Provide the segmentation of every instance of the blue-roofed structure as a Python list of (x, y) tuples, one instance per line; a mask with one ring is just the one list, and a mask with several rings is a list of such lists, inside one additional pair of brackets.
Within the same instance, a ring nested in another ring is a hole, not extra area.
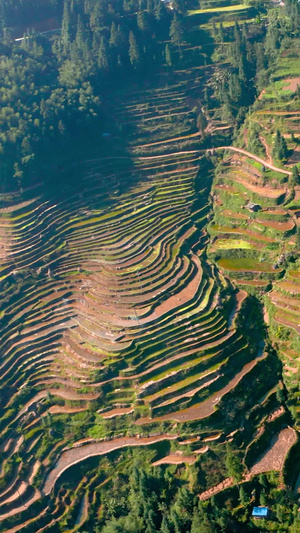
[(267, 518), (269, 513), (269, 509), (266, 507), (254, 507), (252, 513), (252, 517), (255, 518)]

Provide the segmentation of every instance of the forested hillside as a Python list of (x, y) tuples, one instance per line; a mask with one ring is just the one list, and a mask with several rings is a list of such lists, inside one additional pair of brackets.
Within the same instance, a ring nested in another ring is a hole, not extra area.
[[(2, 78), (0, 105), (0, 532), (163, 533), (299, 532), (300, 526), (299, 502), (300, 472), (299, 408), (300, 237), (300, 4), (295, 0), (279, 3), (251, 0), (244, 4), (229, 0), (2, 0), (0, 7), (0, 55)], [(253, 520), (253, 507), (269, 507), (268, 519)]]

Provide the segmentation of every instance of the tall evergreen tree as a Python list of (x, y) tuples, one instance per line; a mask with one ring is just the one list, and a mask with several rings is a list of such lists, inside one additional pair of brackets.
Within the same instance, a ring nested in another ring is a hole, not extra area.
[(139, 64), (140, 60), (140, 54), (139, 49), (136, 38), (133, 32), (131, 31), (130, 30), (129, 37), (129, 58), (132, 65), (136, 67)]
[(99, 52), (98, 55), (98, 65), (101, 70), (107, 70), (109, 69), (109, 65), (108, 50), (107, 42), (104, 36), (101, 37)]
[(247, 79), (245, 65), (245, 61), (242, 55), (240, 55), (239, 66), (239, 71), (238, 75), (240, 80), (245, 83)]
[(153, 13), (154, 9), (154, 4), (153, 0), (147, 0), (147, 11), (149, 14)]
[(240, 44), (241, 38), (240, 29), (239, 25), (237, 21), (235, 21), (234, 30), (234, 37), (235, 43), (236, 41), (239, 45)]
[(71, 20), (70, 7), (69, 0), (64, 0), (64, 6), (62, 23), (61, 32), (61, 38), (65, 49), (69, 46), (71, 39)]
[(291, 184), (292, 182), (293, 186), (296, 186), (300, 184), (300, 177), (298, 169), (296, 165), (294, 165), (292, 170), (292, 174), (290, 180), (291, 178)]
[(285, 159), (288, 155), (288, 151), (287, 144), (284, 137), (281, 134), (279, 130), (277, 130), (275, 136), (272, 152), (273, 157), (279, 160)]
[(186, 0), (172, 0), (172, 6), (174, 10), (181, 14), (185, 14), (187, 8), (187, 4)]
[(179, 48), (183, 41), (183, 30), (182, 25), (176, 14), (174, 14), (174, 16), (172, 20), (169, 33), (172, 44), (177, 45)]
[(99, 31), (103, 25), (104, 23), (105, 16), (107, 13), (107, 7), (105, 4), (104, 0), (98, 0), (95, 4), (94, 8), (90, 16), (90, 25), (92, 30), (95, 31)]
[(164, 514), (162, 521), (160, 529), (160, 533), (171, 533), (170, 525), (168, 520), (166, 516)]
[(160, 20), (162, 16), (162, 4), (161, 0), (156, 0), (156, 3), (154, 11), (156, 20)]
[(143, 32), (147, 31), (149, 27), (148, 24), (147, 18), (147, 14), (143, 11), (139, 11), (137, 14), (137, 23), (139, 30), (141, 30)]
[(223, 43), (225, 39), (225, 33), (224, 28), (222, 22), (220, 22), (219, 26), (219, 30), (218, 35), (220, 42)]
[(83, 22), (81, 15), (78, 15), (77, 27), (76, 38), (76, 43), (79, 49), (83, 52), (85, 47), (86, 47), (87, 35), (86, 29)]
[(191, 533), (213, 533), (214, 530), (206, 517), (200, 517), (199, 513), (195, 510), (193, 516), (191, 528)]
[(112, 47), (116, 47), (118, 44), (118, 33), (116, 25), (114, 21), (113, 21), (111, 26), (110, 33), (109, 45)]
[(0, 42), (3, 41), (4, 37), (4, 30), (6, 26), (5, 17), (4, 4), (2, 1), (0, 4)]
[(168, 43), (167, 42), (165, 49), (165, 56), (167, 65), (170, 67), (172, 66), (172, 58), (170, 48)]
[(227, 470), (228, 475), (229, 477), (233, 477), (235, 481), (239, 482), (242, 478), (243, 470), (243, 466), (240, 459), (233, 449), (232, 448), (230, 444), (226, 444), (226, 454), (225, 463)]

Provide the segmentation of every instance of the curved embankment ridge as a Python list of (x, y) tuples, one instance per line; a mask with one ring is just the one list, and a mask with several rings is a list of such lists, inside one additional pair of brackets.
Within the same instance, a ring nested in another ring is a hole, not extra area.
[(245, 365), (240, 372), (239, 372), (228, 382), (226, 386), (201, 403), (185, 409), (157, 417), (158, 418), (141, 418), (136, 421), (136, 425), (141, 425), (154, 422), (159, 422), (169, 420), (174, 420), (180, 422), (185, 422), (195, 420), (200, 420), (213, 414), (217, 403), (222, 397), (237, 385), (244, 376), (253, 369), (257, 362), (265, 358), (268, 355), (265, 353), (259, 353), (256, 358)]
[(103, 455), (128, 446), (147, 446), (165, 440), (173, 440), (177, 438), (177, 435), (162, 435), (154, 437), (146, 437), (142, 438), (136, 437), (127, 437), (116, 439), (112, 441), (107, 441), (89, 444), (79, 448), (73, 448), (63, 452), (56, 464), (55, 468), (51, 471), (46, 480), (43, 490), (43, 494), (47, 495), (50, 493), (59, 477), (63, 474), (63, 472), (72, 466), (90, 457)]

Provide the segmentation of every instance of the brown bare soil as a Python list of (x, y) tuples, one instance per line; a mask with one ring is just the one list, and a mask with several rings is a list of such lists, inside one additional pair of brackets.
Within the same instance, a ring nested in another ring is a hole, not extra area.
[(252, 475), (273, 470), (280, 471), (282, 470), (285, 458), (288, 452), (291, 447), (296, 441), (297, 436), (295, 430), (289, 427), (290, 428), (286, 428), (273, 438), (271, 445), (268, 451), (264, 453), (262, 457), (258, 461), (250, 470)]
[(196, 462), (197, 458), (198, 457), (179, 455), (169, 455), (159, 460), (152, 463), (152, 466), (159, 466), (163, 464), (173, 464), (173, 465), (185, 463), (188, 464), (192, 464)]
[(149, 423), (167, 420), (175, 420), (179, 422), (203, 419), (213, 414), (217, 403), (225, 394), (235, 387), (245, 374), (249, 372), (256, 364), (259, 359), (266, 357), (266, 354), (263, 355), (247, 364), (243, 368), (233, 379), (229, 381), (225, 387), (200, 404), (194, 406), (181, 411), (178, 411), (154, 418), (141, 418), (136, 421), (136, 425), (141, 425)]
[(104, 441), (85, 445), (81, 447), (69, 449), (62, 453), (55, 466), (50, 473), (47, 478), (42, 492), (46, 495), (50, 493), (55, 483), (62, 473), (70, 467), (92, 456), (104, 455), (118, 449), (129, 446), (146, 446), (160, 441), (176, 439), (177, 436), (164, 434), (154, 437), (145, 437), (141, 438), (135, 437), (124, 437), (108, 441)]
[(291, 90), (292, 92), (296, 92), (298, 87), (299, 85), (300, 87), (300, 77), (295, 77), (297, 78), (288, 78), (284, 80), (287, 84), (284, 88), (283, 86), (283, 90)]
[(129, 414), (133, 412), (133, 408), (129, 408), (116, 408), (106, 412), (100, 413), (101, 415), (104, 419), (108, 419), (112, 418), (116, 416), (120, 416)]
[(263, 287), (267, 285), (268, 285), (269, 282), (264, 280), (247, 280), (239, 279), (237, 280), (233, 280), (234, 283), (237, 284), (253, 286)]
[[(274, 439), (270, 448), (255, 465), (251, 468), (250, 473), (245, 475), (242, 481), (247, 482), (255, 475), (273, 470), (279, 471), (281, 472), (283, 467), (285, 458), (290, 448), (296, 441), (296, 432), (291, 428), (286, 428), (279, 433)], [(203, 501), (224, 490), (230, 487), (235, 483), (233, 478), (225, 478), (222, 482), (199, 495), (199, 499)]]

